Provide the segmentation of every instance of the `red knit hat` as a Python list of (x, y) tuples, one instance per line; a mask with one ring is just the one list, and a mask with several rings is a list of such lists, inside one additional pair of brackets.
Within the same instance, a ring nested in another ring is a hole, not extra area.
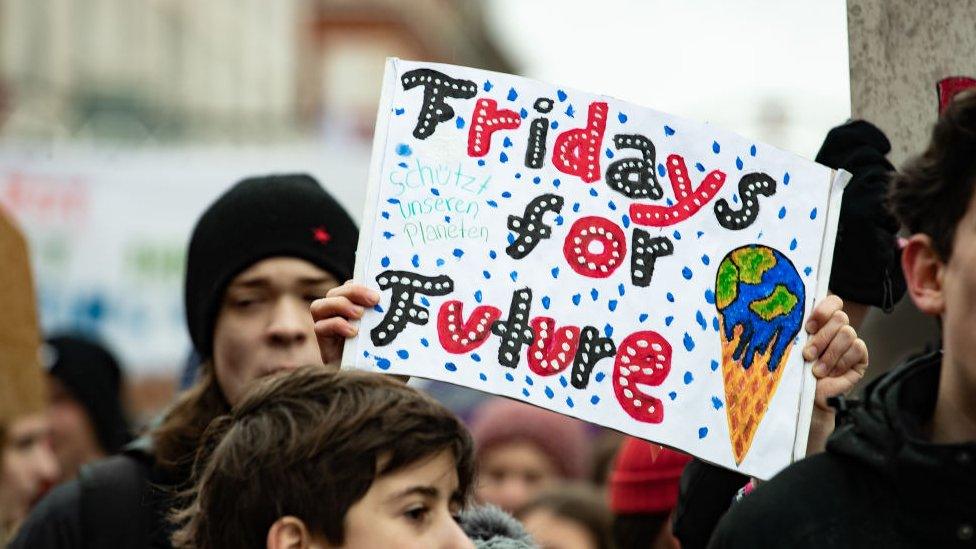
[(470, 428), (475, 444), (475, 456), (479, 461), (488, 449), (511, 441), (524, 440), (535, 444), (548, 456), (559, 469), (563, 478), (578, 479), (586, 472), (588, 457), (585, 428), (583, 424), (578, 420), (520, 402), (499, 397), (488, 400), (474, 412)]
[(685, 466), (690, 460), (690, 456), (661, 447), (639, 439), (628, 437), (620, 447), (610, 479), (610, 508), (616, 514), (649, 513), (659, 513), (670, 512), (677, 503), (680, 477)]

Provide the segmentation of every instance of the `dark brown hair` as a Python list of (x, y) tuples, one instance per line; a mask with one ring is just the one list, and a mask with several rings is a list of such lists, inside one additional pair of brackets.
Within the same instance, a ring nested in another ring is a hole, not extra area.
[(934, 250), (947, 262), (951, 255), (954, 235), (958, 224), (970, 206), (976, 181), (976, 90), (959, 93), (936, 122), (927, 148), (922, 154), (910, 160), (893, 179), (889, 197), (889, 206), (894, 216), (912, 233), (922, 233), (932, 238)]
[(364, 496), (375, 479), (448, 449), (455, 457), (461, 496), (468, 499), (473, 475), (472, 441), (466, 429), (452, 413), (429, 397), (393, 379), (377, 374), (348, 371), (331, 373), (320, 367), (304, 367), (290, 373), (280, 374), (259, 382), (229, 414), (217, 418), (205, 432), (194, 468), (194, 493), (188, 506), (174, 514), (174, 522), (183, 526), (173, 535), (174, 546), (204, 549), (220, 547), (264, 547), (269, 529), (278, 518), (290, 515), (302, 520), (309, 530), (335, 544), (343, 543), (345, 517), (350, 507)]
[(568, 484), (544, 492), (520, 508), (514, 516), (522, 521), (534, 511), (547, 510), (556, 516), (577, 523), (589, 532), (596, 544), (596, 549), (613, 549), (612, 528), (612, 516), (605, 501), (593, 486), (578, 484)]
[(191, 467), (202, 437), (208, 425), (219, 416), (229, 413), (230, 407), (219, 386), (212, 361), (206, 361), (201, 366), (201, 377), (193, 386), (182, 394), (166, 414), (161, 424), (151, 432), (156, 463), (165, 469), (177, 471), (181, 481), (185, 479)]

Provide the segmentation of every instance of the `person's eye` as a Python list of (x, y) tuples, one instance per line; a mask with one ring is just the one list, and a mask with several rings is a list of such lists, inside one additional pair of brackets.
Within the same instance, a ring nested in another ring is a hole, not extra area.
[(419, 506), (408, 509), (404, 514), (411, 521), (417, 523), (422, 523), (426, 519), (429, 514), (429, 508), (425, 506)]

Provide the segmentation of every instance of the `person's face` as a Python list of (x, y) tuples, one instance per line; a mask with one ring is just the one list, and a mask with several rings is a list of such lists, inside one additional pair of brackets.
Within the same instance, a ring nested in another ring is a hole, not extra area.
[(9, 525), (19, 523), (34, 505), (54, 483), (59, 475), (59, 467), (50, 446), (50, 438), (48, 422), (45, 414), (36, 414), (13, 421), (7, 431), (6, 443), (0, 450), (0, 524)]
[(951, 255), (942, 270), (940, 283), (943, 295), (940, 313), (942, 319), (945, 354), (957, 365), (956, 382), (962, 382), (970, 389), (976, 389), (976, 339), (974, 329), (976, 325), (976, 195), (967, 212), (957, 225)]
[[(455, 518), (461, 506), (455, 458), (450, 450), (444, 450), (433, 457), (376, 479), (364, 497), (350, 508), (344, 520), (345, 542), (340, 546), (344, 549), (365, 549), (395, 547), (405, 549), (428, 549), (473, 548), (473, 544), (461, 529)], [(313, 547), (334, 548), (326, 542), (319, 540)]]
[(67, 480), (75, 477), (81, 465), (98, 458), (105, 454), (99, 443), (95, 430), (85, 408), (77, 401), (57, 378), (49, 375), (48, 382), (50, 398), (48, 410), (52, 448), (57, 459), (61, 470), (60, 480)]
[(522, 439), (494, 446), (482, 454), (480, 461), (476, 496), (479, 501), (496, 505), (509, 512), (513, 513), (544, 489), (556, 481), (559, 477), (557, 466), (536, 444)]
[(595, 538), (584, 525), (570, 519), (556, 515), (548, 509), (539, 508), (522, 517), (522, 522), (526, 530), (541, 549), (598, 549), (598, 544)]
[(225, 397), (232, 406), (240, 399), (247, 384), (256, 379), (283, 370), (293, 369), (303, 365), (323, 364), (313, 327), (310, 305), (313, 300), (324, 297), (329, 289), (336, 287), (338, 283), (332, 275), (304, 260), (286, 257), (276, 257), (260, 261), (236, 276), (227, 287), (217, 318), (214, 335), (213, 358), (217, 381)]

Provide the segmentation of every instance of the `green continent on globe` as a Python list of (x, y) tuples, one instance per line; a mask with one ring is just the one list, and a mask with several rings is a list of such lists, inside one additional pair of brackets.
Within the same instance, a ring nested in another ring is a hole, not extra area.
[(716, 283), (716, 304), (719, 310), (725, 309), (730, 304), (734, 301), (737, 295), (737, 285), (739, 276), (738, 269), (727, 256), (719, 266)]
[(753, 284), (757, 284), (761, 283), (762, 275), (777, 264), (777, 260), (771, 249), (763, 247), (756, 247), (750, 246), (734, 250), (730, 255), (733, 262), (738, 266), (740, 278), (743, 283)]
[(789, 314), (797, 304), (798, 298), (785, 286), (781, 284), (777, 284), (770, 295), (760, 300), (755, 300), (748, 305), (750, 309), (764, 320), (769, 321), (778, 316)]

